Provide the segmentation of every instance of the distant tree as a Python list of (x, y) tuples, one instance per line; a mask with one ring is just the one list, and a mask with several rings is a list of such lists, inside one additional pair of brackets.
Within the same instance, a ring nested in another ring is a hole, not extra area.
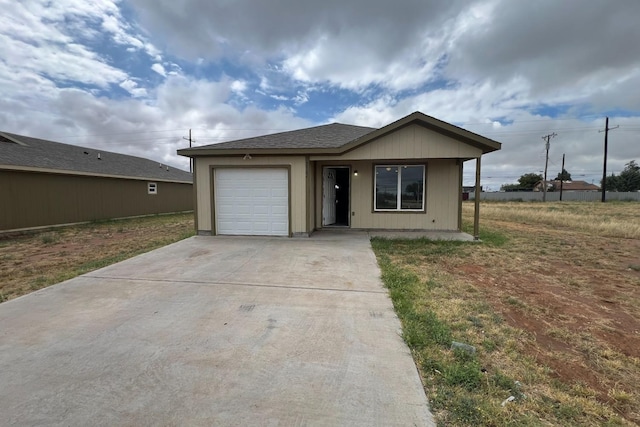
[(571, 175), (566, 169), (562, 169), (562, 172), (559, 172), (556, 178), (554, 179), (559, 181), (561, 180), (564, 181), (571, 181)]
[(633, 160), (626, 164), (622, 172), (618, 175), (613, 174), (606, 179), (606, 190), (611, 191), (625, 192), (638, 191), (640, 190), (640, 166)]
[(521, 176), (518, 180), (520, 187), (524, 189), (533, 189), (535, 185), (543, 179), (542, 175), (533, 173), (529, 173)]
[(514, 191), (518, 191), (523, 190), (520, 186), (519, 184), (504, 184), (500, 187), (500, 191), (506, 191), (504, 192)]
[(534, 187), (538, 182), (542, 181), (542, 176), (538, 174), (532, 173), (522, 175), (518, 180), (518, 183), (503, 184), (500, 188), (500, 191), (512, 192), (515, 191), (532, 191)]

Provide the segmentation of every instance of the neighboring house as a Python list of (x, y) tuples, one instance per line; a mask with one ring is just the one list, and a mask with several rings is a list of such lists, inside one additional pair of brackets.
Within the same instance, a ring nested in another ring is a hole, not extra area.
[[(379, 129), (334, 123), (310, 128), (179, 150), (178, 154), (193, 158), (195, 163), (196, 229), (199, 234), (230, 235), (279, 235), (284, 236), (309, 235), (315, 230), (330, 227), (348, 227), (356, 229), (448, 230), (457, 231), (461, 230), (462, 166), (465, 160), (476, 159), (477, 172), (476, 183), (478, 188), (481, 155), (501, 149), (500, 143), (417, 112)], [(477, 215), (474, 231), (477, 237)]]
[[(596, 185), (589, 183), (585, 181), (562, 181), (562, 183), (558, 180), (547, 181), (547, 191), (560, 191), (561, 185), (564, 192), (586, 191), (591, 192), (600, 191), (600, 187)], [(541, 180), (534, 187), (533, 191), (538, 192), (543, 192), (543, 184)]]
[(193, 210), (193, 187), (191, 174), (147, 159), (18, 135), (0, 131), (0, 232), (123, 217)]

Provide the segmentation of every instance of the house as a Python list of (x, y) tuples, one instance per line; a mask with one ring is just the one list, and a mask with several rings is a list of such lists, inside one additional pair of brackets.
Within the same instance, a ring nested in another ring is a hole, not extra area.
[(193, 210), (192, 174), (151, 160), (92, 148), (88, 148), (8, 133), (0, 131), (0, 232), (14, 231), (38, 227), (58, 225), (106, 219)]
[[(547, 191), (560, 191), (561, 187), (562, 187), (563, 192), (578, 192), (576, 191), (585, 192), (583, 191), (591, 192), (600, 191), (600, 187), (594, 184), (588, 183), (585, 181), (568, 181), (552, 180), (547, 182)], [(543, 191), (543, 185), (541, 180), (534, 187), (533, 191), (538, 192)]]
[[(476, 187), (479, 188), (481, 155), (501, 149), (500, 143), (421, 113), (416, 112), (379, 129), (336, 123), (298, 130), (179, 150), (178, 154), (191, 157), (195, 162), (196, 226), (197, 234), (307, 236), (316, 230), (331, 227), (348, 227), (353, 229), (416, 230), (446, 230), (457, 231), (461, 230), (462, 169), (464, 160), (477, 159)], [(478, 209), (476, 204), (475, 235), (478, 230)]]

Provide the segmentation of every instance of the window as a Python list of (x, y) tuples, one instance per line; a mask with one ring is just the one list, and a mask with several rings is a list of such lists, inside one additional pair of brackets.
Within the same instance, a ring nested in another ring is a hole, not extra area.
[(148, 185), (148, 194), (152, 194), (153, 195), (157, 194), (157, 183), (149, 182)]
[(425, 165), (383, 165), (375, 167), (375, 211), (420, 211), (424, 210), (424, 189)]

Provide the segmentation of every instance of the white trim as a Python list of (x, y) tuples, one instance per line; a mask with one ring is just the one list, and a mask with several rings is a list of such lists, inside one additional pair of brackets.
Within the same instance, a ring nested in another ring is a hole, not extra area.
[(153, 195), (157, 195), (158, 193), (158, 184), (155, 182), (148, 182), (148, 194)]

